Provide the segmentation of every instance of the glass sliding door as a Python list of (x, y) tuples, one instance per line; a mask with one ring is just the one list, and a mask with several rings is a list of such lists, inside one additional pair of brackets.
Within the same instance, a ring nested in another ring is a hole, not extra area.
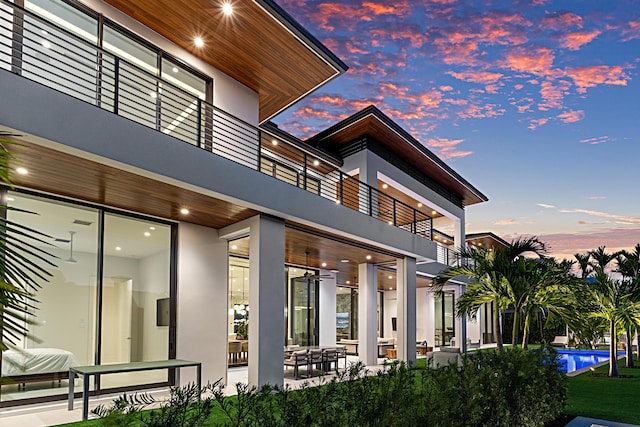
[(286, 323), (287, 345), (297, 345), (306, 346), (318, 344), (318, 308), (319, 300), (318, 296), (319, 286), (319, 280), (311, 276), (318, 274), (318, 270), (310, 270), (293, 267), (287, 267), (285, 276), (287, 281), (287, 298)]
[(494, 302), (489, 303), (485, 303), (481, 308), (482, 312), (482, 344), (495, 343), (496, 339), (494, 332)]
[(454, 316), (454, 293), (445, 292), (434, 296), (435, 320), (435, 346), (448, 346), (451, 344), (451, 340), (455, 337)]
[[(2, 376), (0, 392), (0, 402), (5, 403), (17, 400), (52, 396), (65, 394), (67, 382), (64, 378), (70, 366), (94, 364), (95, 356), (96, 304), (99, 216), (98, 210), (20, 193), (7, 191), (6, 203), (11, 209), (6, 211), (8, 220), (33, 228), (50, 236), (42, 239), (46, 242), (30, 242), (58, 257), (51, 260), (56, 266), (43, 265), (51, 275), (36, 293), (36, 297), (39, 302), (29, 319), (33, 324), (26, 324), (30, 337), (17, 340), (15, 348), (2, 353)], [(12, 232), (7, 234), (7, 242), (11, 248)], [(33, 262), (41, 264), (37, 259), (25, 254)]]
[(248, 332), (250, 308), (249, 305), (249, 260), (245, 258), (229, 256), (229, 268), (228, 323), (227, 327), (228, 333), (228, 365), (248, 365), (248, 351), (249, 339)]
[[(127, 217), (107, 212), (104, 216), (104, 243), (102, 289), (102, 313), (101, 364), (133, 362), (168, 359), (169, 325), (159, 319), (157, 311), (170, 296), (170, 268), (171, 226), (146, 220)], [(101, 388), (167, 381), (167, 372), (160, 370), (131, 375), (110, 375), (102, 378)]]

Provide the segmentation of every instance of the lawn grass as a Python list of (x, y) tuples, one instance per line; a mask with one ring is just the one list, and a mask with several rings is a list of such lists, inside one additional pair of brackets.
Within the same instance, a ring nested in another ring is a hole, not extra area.
[[(640, 424), (640, 413), (638, 409), (638, 396), (640, 392), (640, 369), (628, 369), (623, 367), (624, 359), (620, 359), (619, 371), (621, 375), (629, 375), (631, 378), (612, 378), (591, 376), (588, 372), (568, 379), (568, 395), (567, 404), (564, 414), (587, 417), (634, 424)], [(608, 373), (608, 364), (596, 369), (596, 373)]]

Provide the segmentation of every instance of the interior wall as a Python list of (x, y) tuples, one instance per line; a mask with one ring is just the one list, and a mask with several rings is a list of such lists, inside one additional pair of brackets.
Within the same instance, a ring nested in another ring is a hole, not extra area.
[[(419, 287), (416, 291), (416, 340), (418, 343), (427, 340), (427, 330), (429, 327), (432, 328), (435, 326), (433, 324), (429, 325), (428, 316), (427, 295), (427, 291)], [(433, 345), (433, 343), (429, 343), (429, 345)]]
[(383, 321), (384, 329), (385, 333), (383, 338), (397, 338), (397, 332), (392, 330), (392, 317), (397, 317), (397, 291), (393, 290), (383, 291), (384, 299), (384, 308)]
[(141, 322), (139, 326), (144, 333), (140, 342), (141, 347), (140, 352), (141, 360), (158, 360), (168, 358), (169, 326), (158, 326), (156, 321), (157, 299), (169, 298), (169, 281), (170, 249), (159, 252), (140, 260), (140, 277), (139, 286), (134, 286), (133, 298), (138, 309)]

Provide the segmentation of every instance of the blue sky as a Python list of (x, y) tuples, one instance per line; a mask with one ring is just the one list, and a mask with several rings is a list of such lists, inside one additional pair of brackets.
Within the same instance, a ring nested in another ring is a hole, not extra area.
[(467, 207), (467, 232), (491, 231), (507, 239), (523, 234), (536, 235), (547, 242), (551, 253), (564, 258), (603, 245), (612, 250), (631, 247), (640, 241), (640, 75), (640, 1), (466, 1), (445, 0), (399, 1), (351, 1), (279, 0), (280, 5), (351, 67), (349, 71), (274, 119), (280, 126), (303, 139), (374, 103), (490, 198), (489, 202)]

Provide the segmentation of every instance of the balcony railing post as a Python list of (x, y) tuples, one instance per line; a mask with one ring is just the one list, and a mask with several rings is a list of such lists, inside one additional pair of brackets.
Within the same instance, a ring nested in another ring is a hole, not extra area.
[(371, 186), (369, 185), (367, 185), (368, 191), (368, 214), (369, 216), (373, 216), (373, 190)]
[(303, 153), (303, 189), (306, 190), (307, 190), (307, 154), (305, 153)]
[(114, 114), (118, 114), (119, 94), (119, 90), (120, 68), (120, 61), (119, 57), (115, 56), (114, 73), (114, 106), (113, 110)]
[(339, 171), (339, 202), (342, 206), (344, 203), (343, 204), (344, 199), (343, 180), (343, 175), (342, 171)]
[(412, 228), (412, 232), (413, 234), (417, 234), (417, 212), (414, 208), (413, 210), (413, 217)]
[(396, 208), (397, 202), (395, 198), (391, 200), (393, 200), (393, 225), (396, 226), (397, 224), (397, 220), (396, 222), (397, 217), (396, 213), (397, 207)]
[(198, 98), (197, 101), (197, 146), (202, 149), (202, 143), (201, 139), (202, 133), (202, 102), (200, 98)]
[(257, 154), (258, 157), (257, 162), (257, 169), (258, 171), (262, 171), (261, 163), (262, 161), (262, 132), (259, 128), (257, 134), (258, 137)]

